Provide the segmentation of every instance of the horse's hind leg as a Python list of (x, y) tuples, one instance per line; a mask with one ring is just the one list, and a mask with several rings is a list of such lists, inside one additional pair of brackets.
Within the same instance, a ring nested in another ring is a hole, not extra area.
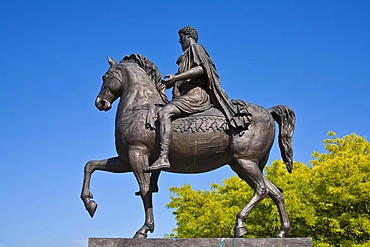
[(89, 213), (91, 217), (93, 217), (97, 207), (97, 205), (94, 200), (92, 200), (93, 196), (90, 190), (90, 182), (92, 173), (97, 170), (112, 172), (117, 173), (122, 173), (131, 171), (131, 169), (128, 165), (123, 163), (119, 157), (113, 157), (115, 158), (104, 159), (106, 160), (90, 161), (86, 163), (84, 170), (84, 175), (82, 191), (80, 196), (84, 204), (86, 209)]
[(275, 237), (282, 238), (288, 235), (290, 231), (290, 223), (286, 209), (284, 201), (284, 197), (282, 191), (278, 188), (270, 181), (266, 178), (264, 178), (268, 189), (268, 194), (272, 199), (275, 203), (278, 209), (280, 217), (281, 227), (279, 231), (275, 234)]
[(254, 195), (245, 207), (238, 213), (236, 217), (236, 221), (234, 231), (234, 237), (239, 238), (243, 236), (247, 232), (245, 227), (243, 223), (247, 220), (248, 216), (255, 206), (263, 199), (267, 196), (268, 190), (262, 173), (258, 165), (258, 161), (239, 159), (235, 163), (237, 164), (232, 164), (231, 167), (239, 176), (242, 179), (248, 183), (254, 190)]

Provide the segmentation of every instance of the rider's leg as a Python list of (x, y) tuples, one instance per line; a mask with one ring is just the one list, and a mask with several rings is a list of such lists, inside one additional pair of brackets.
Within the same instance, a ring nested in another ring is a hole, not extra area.
[(174, 105), (170, 103), (162, 108), (158, 113), (159, 121), (160, 148), (160, 154), (157, 160), (147, 169), (144, 170), (147, 172), (151, 172), (160, 169), (169, 168), (170, 164), (168, 158), (169, 151), (169, 147), (172, 136), (172, 120), (173, 118), (181, 116), (182, 114), (181, 110)]

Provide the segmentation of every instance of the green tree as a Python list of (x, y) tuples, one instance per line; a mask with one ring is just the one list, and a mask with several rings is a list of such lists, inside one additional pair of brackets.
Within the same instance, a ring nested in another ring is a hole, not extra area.
[(317, 152), (312, 153), (315, 160), (311, 161), (313, 167), (311, 173), (311, 187), (313, 194), (310, 199), (310, 204), (315, 205), (317, 222), (311, 234), (318, 242), (328, 243), (334, 245), (352, 246), (355, 244), (364, 243), (370, 239), (370, 150), (370, 143), (363, 138), (355, 134), (349, 135), (342, 138), (337, 138), (334, 132), (330, 132), (330, 139), (324, 140), (324, 146), (328, 152), (321, 154)]
[[(197, 237), (233, 237), (233, 230), (236, 214), (243, 208), (253, 195), (253, 190), (242, 180), (235, 175), (223, 181), (223, 185), (217, 184), (212, 184), (209, 191), (198, 190), (194, 191), (190, 185), (185, 185), (181, 188), (171, 187), (171, 201), (167, 206), (176, 210), (174, 212), (177, 222), (177, 227), (171, 235), (182, 238)], [(284, 194), (286, 198), (287, 209), (292, 219), (292, 226), (297, 221), (303, 221), (310, 225), (315, 224), (314, 211), (312, 207), (307, 207), (301, 197), (308, 198), (303, 195), (310, 192), (303, 190), (296, 191), (295, 180), (303, 184), (309, 180), (308, 173), (310, 168), (302, 163), (296, 162), (294, 167), (295, 171), (293, 174), (288, 174), (284, 163), (280, 161), (274, 161), (272, 166), (266, 168), (267, 176), (273, 182), (280, 187), (284, 187)], [(246, 225), (248, 232), (247, 237), (271, 237), (280, 227), (280, 221), (278, 211), (275, 205), (271, 199), (266, 198), (253, 210), (249, 217)], [(277, 177), (281, 183), (277, 183), (270, 178)], [(302, 236), (306, 235), (306, 228), (303, 227), (300, 231), (303, 231)], [(293, 218), (291, 212), (296, 212)], [(296, 227), (294, 233), (299, 232)]]
[[(267, 178), (284, 190), (285, 201), (292, 225), (291, 237), (312, 237), (316, 246), (368, 246), (370, 237), (370, 143), (363, 138), (355, 134), (339, 138), (334, 133), (330, 131), (329, 139), (323, 141), (327, 152), (323, 153), (314, 152), (311, 167), (299, 162), (294, 162), (294, 169), (292, 175), (286, 172), (285, 164), (281, 161), (274, 161), (266, 170)], [(213, 183), (209, 191), (194, 191), (190, 185), (185, 185), (181, 188), (171, 187), (171, 201), (167, 206), (173, 209), (177, 222), (177, 227), (171, 235), (184, 238), (193, 237), (232, 237), (236, 214), (249, 200), (253, 196), (253, 191), (246, 183), (235, 176), (223, 181), (223, 185)], [(280, 228), (279, 215), (276, 207), (271, 199), (265, 199), (251, 212), (246, 226), (248, 230), (247, 237), (270, 237)]]

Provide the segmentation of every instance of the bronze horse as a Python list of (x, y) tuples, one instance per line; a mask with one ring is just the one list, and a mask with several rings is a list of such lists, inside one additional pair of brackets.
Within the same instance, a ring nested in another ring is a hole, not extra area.
[[(262, 171), (266, 164), (275, 136), (275, 120), (279, 126), (279, 144), (282, 156), (288, 171), (292, 172), (293, 161), (292, 138), (295, 122), (295, 115), (291, 108), (284, 106), (276, 106), (266, 110), (260, 106), (254, 104), (246, 103), (249, 111), (252, 115), (252, 121), (247, 130), (240, 131), (230, 130), (221, 112), (215, 109), (174, 120), (172, 124), (174, 131), (171, 144), (170, 155), (171, 168), (164, 171), (179, 173), (198, 173), (211, 171), (227, 164), (245, 181), (254, 189), (254, 195), (246, 205), (236, 216), (236, 221), (234, 231), (234, 237), (242, 237), (247, 232), (244, 224), (249, 214), (258, 203), (268, 195), (272, 198), (276, 205), (280, 214), (281, 228), (274, 236), (279, 237), (285, 237), (290, 231), (290, 224), (281, 190), (277, 187), (264, 176)], [(118, 63), (108, 57), (110, 67), (103, 77), (103, 84), (95, 103), (96, 107), (100, 110), (108, 111), (115, 100), (120, 98), (116, 115), (115, 126), (115, 142), (118, 156), (104, 160), (90, 161), (85, 165), (83, 186), (81, 194), (81, 199), (92, 218), (97, 207), (90, 189), (90, 181), (92, 173), (97, 170), (106, 171), (117, 173), (133, 172), (140, 188), (139, 194), (142, 199), (145, 211), (145, 223), (135, 234), (134, 238), (146, 238), (148, 231), (154, 232), (154, 219), (152, 205), (152, 193), (158, 191), (157, 184), (159, 172), (147, 173), (142, 171), (155, 161), (159, 154), (156, 127), (156, 111), (168, 101), (165, 95), (165, 88), (161, 81), (161, 76), (156, 66), (143, 56), (133, 54)]]

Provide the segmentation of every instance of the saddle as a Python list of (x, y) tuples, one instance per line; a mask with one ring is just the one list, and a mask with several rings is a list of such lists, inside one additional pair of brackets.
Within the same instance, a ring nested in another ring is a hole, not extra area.
[[(193, 133), (198, 132), (205, 132), (210, 130), (214, 132), (223, 132), (228, 130), (229, 126), (222, 112), (216, 108), (213, 107), (205, 111), (189, 115), (184, 117), (178, 118), (172, 121), (172, 127), (174, 132), (179, 132), (183, 133), (188, 131)], [(162, 105), (155, 105), (148, 108), (146, 120), (146, 127), (152, 129), (156, 129), (157, 127), (156, 122), (158, 118), (157, 114), (160, 109)]]
[[(172, 127), (174, 132), (182, 132), (190, 131), (194, 133), (197, 132), (205, 132), (209, 130), (213, 130), (215, 132), (224, 131), (224, 132), (228, 131), (230, 127), (225, 117), (221, 111), (214, 107), (207, 110), (202, 112), (196, 113), (180, 118), (175, 119), (172, 123)], [(144, 108), (149, 110), (148, 111), (145, 124), (147, 128), (153, 129), (157, 128), (156, 122), (158, 118), (157, 114), (164, 104), (156, 104), (154, 105), (145, 105)], [(247, 104), (241, 100), (231, 100), (239, 115), (244, 114), (250, 124), (252, 115), (248, 112), (247, 108)], [(240, 132), (243, 133), (243, 131)]]

